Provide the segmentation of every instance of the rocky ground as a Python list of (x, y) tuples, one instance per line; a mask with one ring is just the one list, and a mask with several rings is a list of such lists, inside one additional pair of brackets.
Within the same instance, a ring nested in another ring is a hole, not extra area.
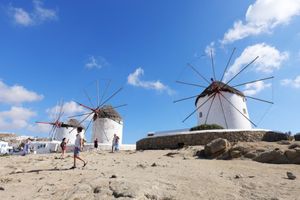
[[(89, 162), (85, 168), (80, 167), (70, 171), (73, 161), (70, 153), (66, 159), (57, 159), (59, 154), (42, 155), (14, 156), (0, 157), (0, 199), (69, 199), (73, 200), (86, 199), (157, 199), (165, 200), (180, 199), (282, 199), (300, 199), (300, 165), (292, 164), (270, 164), (251, 161), (266, 152), (279, 151), (285, 152), (293, 144), (289, 142), (273, 143), (259, 142), (257, 143), (243, 143), (231, 144), (226, 151), (219, 154), (216, 159), (208, 159), (200, 156), (205, 155), (204, 146), (185, 147), (179, 150), (129, 151), (114, 153), (103, 151), (97, 151), (85, 152), (80, 155)], [(291, 172), (295, 179), (289, 179), (287, 172)], [(225, 158), (227, 153), (227, 160), (218, 160)]]

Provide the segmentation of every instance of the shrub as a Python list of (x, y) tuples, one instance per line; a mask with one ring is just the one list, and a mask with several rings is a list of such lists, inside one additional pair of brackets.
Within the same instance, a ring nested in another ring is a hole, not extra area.
[(190, 128), (190, 131), (205, 130), (221, 129), (225, 129), (221, 126), (216, 124), (204, 124)]

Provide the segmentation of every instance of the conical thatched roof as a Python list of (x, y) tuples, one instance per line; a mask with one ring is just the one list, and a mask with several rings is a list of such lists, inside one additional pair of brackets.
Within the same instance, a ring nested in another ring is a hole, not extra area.
[(106, 105), (104, 106), (97, 111), (97, 114), (94, 114), (93, 118), (95, 121), (97, 117), (100, 118), (107, 118), (117, 121), (122, 121), (122, 118), (116, 110), (110, 105)]
[(86, 128), (81, 124), (80, 124), (78, 120), (71, 118), (73, 119), (69, 119), (67, 123), (62, 123), (61, 127), (82, 127), (84, 129)]
[(229, 86), (222, 82), (218, 81), (214, 81), (198, 96), (195, 102), (195, 105), (197, 105), (198, 99), (207, 95), (210, 95), (217, 91), (216, 90), (232, 93), (238, 95), (242, 97), (245, 97), (243, 93), (240, 91), (234, 88)]

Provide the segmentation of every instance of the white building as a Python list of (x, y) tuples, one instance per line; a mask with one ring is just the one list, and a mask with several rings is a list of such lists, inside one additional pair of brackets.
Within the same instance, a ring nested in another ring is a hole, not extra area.
[[(198, 125), (207, 124), (217, 124), (227, 129), (250, 129), (252, 128), (248, 112), (246, 103), (246, 99), (243, 93), (223, 83), (224, 82), (214, 81), (198, 96), (195, 102), (196, 107), (200, 107), (197, 112)], [(210, 98), (212, 94), (216, 96), (211, 98)]]
[(122, 144), (123, 128), (123, 121), (121, 117), (117, 111), (111, 106), (105, 106), (100, 109), (97, 112), (93, 117), (92, 139), (93, 142), (97, 137), (98, 142), (101, 144), (107, 144), (111, 145), (114, 134), (115, 134), (120, 137), (119, 144)]
[[(60, 141), (62, 141), (63, 138), (66, 138), (66, 141), (68, 141), (68, 144), (74, 144), (75, 142), (76, 137), (77, 133), (77, 128), (75, 127), (81, 126), (77, 120), (75, 119), (71, 119), (66, 123), (67, 124), (63, 123), (58, 127), (57, 127), (53, 137), (53, 140)], [(85, 134), (85, 129), (83, 129), (81, 134), (84, 136)]]
[(12, 151), (12, 147), (10, 146), (9, 146), (8, 142), (0, 141), (0, 155), (3, 154), (8, 154)]

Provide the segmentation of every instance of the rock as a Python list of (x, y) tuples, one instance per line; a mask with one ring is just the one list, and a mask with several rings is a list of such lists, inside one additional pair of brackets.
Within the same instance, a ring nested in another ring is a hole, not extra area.
[(300, 148), (300, 144), (296, 143), (292, 143), (294, 144), (289, 145), (288, 149), (294, 149), (298, 147), (299, 148)]
[(152, 167), (156, 167), (158, 165), (154, 162), (151, 166)]
[(4, 188), (0, 186), (0, 191), (4, 191), (5, 189)]
[(146, 194), (145, 193), (145, 197), (148, 199), (153, 200), (158, 200), (159, 199), (156, 195)]
[(263, 163), (283, 164), (288, 164), (289, 162), (288, 158), (285, 156), (283, 151), (279, 150), (274, 150), (270, 151), (264, 152), (259, 155), (252, 160)]
[(289, 138), (288, 134), (282, 133), (283, 132), (278, 132), (268, 131), (270, 132), (266, 132), (263, 137), (262, 140), (263, 141), (271, 142), (275, 142), (283, 140), (289, 140)]
[(252, 159), (256, 157), (257, 155), (257, 154), (253, 152), (249, 152), (245, 154), (244, 157)]
[(109, 178), (117, 178), (117, 176), (115, 175), (113, 175)]
[(166, 154), (165, 155), (165, 156), (172, 157), (173, 159), (174, 155), (179, 154), (178, 152), (170, 152)]
[(217, 138), (219, 139), (216, 139), (207, 144), (206, 144), (204, 149), (206, 157), (211, 158), (215, 158), (222, 154), (230, 149), (231, 145), (230, 144), (227, 140), (222, 138)]
[(17, 169), (12, 172), (11, 173), (11, 174), (15, 174), (22, 173), (26, 170), (23, 169)]
[(241, 152), (237, 150), (232, 150), (234, 151), (230, 151), (230, 157), (233, 158), (238, 158), (242, 156), (242, 153)]
[(234, 178), (236, 179), (243, 178), (243, 176), (241, 174), (237, 174), (237, 176), (236, 174)]
[(205, 152), (203, 148), (202, 150), (196, 151), (195, 155), (193, 156), (197, 156), (199, 158), (205, 158)]
[(101, 192), (101, 188), (102, 187), (99, 186), (95, 187), (93, 192), (96, 193), (100, 193)]
[(286, 156), (290, 163), (295, 164), (300, 164), (300, 151), (297, 151), (297, 148), (293, 149), (289, 149), (284, 152), (285, 156)]
[(288, 179), (293, 180), (297, 179), (296, 178), (296, 176), (291, 172), (287, 172), (287, 175)]

